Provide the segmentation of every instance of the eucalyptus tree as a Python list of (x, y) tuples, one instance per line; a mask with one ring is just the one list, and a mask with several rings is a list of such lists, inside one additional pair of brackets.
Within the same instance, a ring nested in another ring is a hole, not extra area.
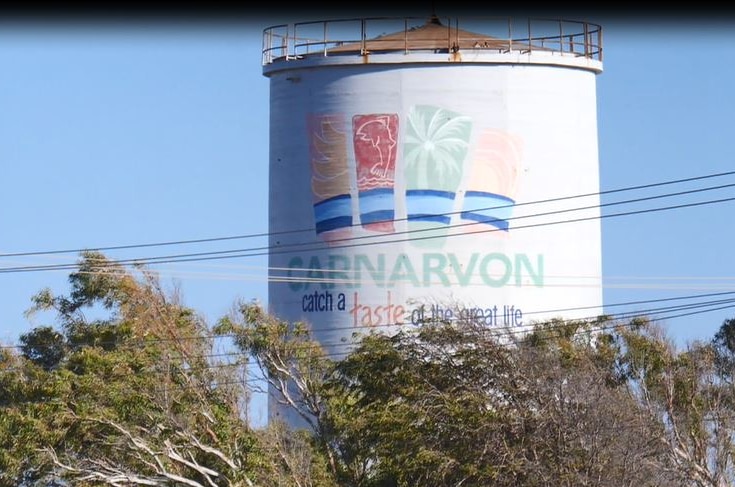
[(53, 314), (55, 325), (39, 327), (21, 337), (19, 350), (6, 349), (0, 367), (0, 485), (13, 485), (65, 481), (71, 485), (230, 486), (277, 485), (333, 485), (319, 457), (294, 447), (305, 444), (303, 438), (252, 429), (247, 418), (248, 376), (238, 354), (221, 350), (214, 334), (200, 315), (184, 305), (176, 287), (165, 289), (157, 275), (142, 266), (127, 268), (96, 252), (84, 252), (76, 270), (69, 275), (70, 293), (58, 295), (44, 289), (32, 298), (31, 314)]
[(676, 476), (659, 467), (667, 465), (664, 445), (654, 439), (662, 434), (662, 423), (645, 412), (620, 372), (622, 348), (619, 334), (628, 326), (603, 319), (591, 322), (558, 320), (538, 324), (529, 334), (517, 335), (507, 330), (491, 329), (473, 320), (428, 322), (393, 334), (375, 333), (355, 336), (353, 349), (342, 360), (330, 360), (310, 335), (308, 323), (288, 323), (268, 314), (258, 304), (246, 303), (220, 325), (220, 332), (234, 334), (237, 346), (263, 368), (275, 399), (293, 408), (304, 420), (305, 426), (329, 460), (333, 475), (345, 486), (553, 485), (640, 486), (678, 485)]

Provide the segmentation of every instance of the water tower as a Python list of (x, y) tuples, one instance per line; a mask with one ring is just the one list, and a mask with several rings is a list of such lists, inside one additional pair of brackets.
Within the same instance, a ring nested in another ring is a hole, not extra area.
[(373, 18), (316, 21), (274, 26), (264, 30), (263, 72), (270, 80), (269, 308), (280, 319), (309, 322), (316, 336), (335, 358), (347, 351), (354, 332), (392, 331), (401, 326), (419, 326), (427, 319), (474, 319), (496, 329), (522, 329), (535, 321), (554, 317), (587, 318), (602, 313), (601, 236), (595, 76), (602, 71), (602, 31), (599, 25), (581, 21), (523, 18)]

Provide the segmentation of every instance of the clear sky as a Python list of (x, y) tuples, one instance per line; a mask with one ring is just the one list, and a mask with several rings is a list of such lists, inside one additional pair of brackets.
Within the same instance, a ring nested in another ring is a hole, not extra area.
[[(8, 270), (76, 261), (77, 253), (15, 255), (11, 254), (134, 245), (262, 234), (258, 237), (107, 251), (108, 257), (124, 259), (267, 247), (268, 159), (269, 83), (261, 67), (261, 33), (268, 25), (296, 20), (319, 20), (321, 14), (304, 11), (252, 16), (243, 20), (197, 22), (195, 14), (183, 22), (133, 21), (0, 21), (0, 165), (3, 180), (0, 202), (0, 342), (14, 344), (20, 334), (46, 322), (30, 322), (23, 316), (33, 294), (45, 286), (66, 293), (68, 271)], [(576, 17), (601, 23), (604, 29), (604, 72), (597, 77), (600, 183), (604, 191), (735, 171), (734, 126), (735, 33), (728, 19), (702, 17), (690, 24), (685, 17), (657, 21), (651, 13), (637, 21), (578, 11)], [(735, 197), (733, 186), (716, 190), (603, 208), (603, 215), (642, 210), (639, 214), (603, 218), (603, 277), (605, 302), (610, 312), (732, 299), (734, 294), (706, 295), (735, 291), (735, 260), (732, 255), (734, 201), (656, 211), (647, 210)], [(186, 302), (212, 322), (226, 313), (238, 298), (267, 301), (267, 259), (263, 252), (259, 256), (154, 265), (166, 284), (178, 282)], [(697, 313), (661, 321), (678, 341), (710, 338), (724, 320), (735, 316), (735, 304), (726, 302), (668, 314)], [(638, 191), (605, 194), (602, 203), (735, 183), (734, 174)], [(619, 303), (676, 298), (693, 299), (620, 307)]]

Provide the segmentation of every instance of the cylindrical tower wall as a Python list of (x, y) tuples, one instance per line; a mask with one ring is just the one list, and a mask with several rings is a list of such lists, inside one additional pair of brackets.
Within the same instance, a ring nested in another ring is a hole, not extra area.
[(308, 322), (327, 352), (336, 357), (347, 352), (355, 332), (395, 331), (397, 326), (419, 326), (426, 319), (471, 319), (483, 321), (488, 327), (521, 330), (537, 321), (556, 317), (581, 318), (602, 314), (601, 242), (596, 99), (596, 77), (600, 66), (590, 69), (565, 62), (536, 62), (510, 53), (504, 62), (461, 61), (423, 62), (404, 53), (404, 62), (357, 62), (331, 59), (290, 63), (268, 70), (271, 89), (270, 122), (270, 264), (269, 310), (283, 320)]

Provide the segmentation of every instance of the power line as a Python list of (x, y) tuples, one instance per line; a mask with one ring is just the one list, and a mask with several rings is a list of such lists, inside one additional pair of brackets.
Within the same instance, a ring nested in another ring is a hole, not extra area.
[[(213, 381), (207, 384), (199, 384), (180, 383), (174, 384), (183, 389), (193, 388), (199, 385), (209, 390), (220, 387), (233, 385), (246, 387), (250, 384), (270, 384), (268, 377), (252, 377), (233, 381)], [(604, 323), (597, 326), (588, 327), (575, 332), (574, 336), (586, 334), (594, 334), (617, 329), (635, 327), (635, 322), (625, 323)], [(550, 325), (540, 330), (544, 334), (536, 337), (536, 341), (546, 341), (562, 337), (567, 333), (564, 329), (567, 323), (562, 323), (558, 325)], [(238, 362), (232, 363), (208, 364), (203, 367), (204, 370), (228, 367), (236, 368), (245, 367), (247, 372), (248, 363)], [(668, 319), (699, 314), (722, 309), (734, 308), (735, 304), (711, 309), (676, 314), (665, 317)], [(28, 399), (21, 401), (15, 401), (14, 404), (25, 403), (49, 402), (48, 398)], [(335, 352), (326, 352), (321, 355), (327, 359), (331, 357), (341, 357), (346, 354)], [(24, 369), (11, 367), (0, 370), (0, 374), (7, 372), (19, 372)], [(107, 376), (106, 380), (113, 380), (117, 378), (129, 378), (130, 372), (116, 376)], [(162, 388), (151, 391), (155, 393), (171, 392), (171, 388)], [(154, 371), (141, 370), (133, 374), (154, 373)], [(493, 334), (489, 338), (502, 338), (503, 335)], [(518, 336), (518, 331), (510, 331), (510, 336)], [(241, 357), (246, 355), (236, 352), (232, 354)], [(259, 386), (255, 391), (262, 390)], [(487, 332), (493, 332), (489, 328)], [(62, 398), (51, 398), (53, 400)]]
[[(705, 302), (655, 308), (604, 315), (611, 320), (619, 320), (640, 317), (646, 313), (653, 311), (664, 313), (675, 313), (653, 318), (657, 320), (666, 320), (705, 313), (718, 310), (735, 308), (735, 304), (726, 304), (735, 302), (734, 298)], [(598, 317), (590, 317), (563, 321), (558, 324), (550, 323), (540, 329), (544, 334), (536, 338), (539, 340), (549, 340), (562, 337), (567, 333), (565, 329), (569, 321), (588, 321)], [(198, 385), (209, 389), (232, 385), (245, 386), (256, 383), (261, 384), (268, 383), (267, 377), (253, 377), (249, 372), (250, 378), (233, 381), (218, 381), (214, 380), (208, 383)], [(574, 335), (593, 334), (615, 329), (626, 328), (635, 326), (635, 322), (623, 323), (617, 322), (611, 323), (602, 323), (597, 326), (589, 326), (575, 332)], [(722, 292), (680, 297), (663, 298), (652, 300), (641, 300), (614, 304), (609, 306), (620, 306), (634, 304), (649, 303), (687, 299), (698, 297), (712, 297), (722, 295), (735, 294), (735, 292)], [(485, 329), (491, 338), (499, 339), (505, 336), (519, 336), (519, 333), (534, 331), (532, 329), (518, 330), (507, 328), (494, 328), (490, 327)], [(208, 363), (201, 368), (205, 370), (228, 367), (235, 368), (245, 367), (246, 374), (250, 363), (238, 361), (234, 362), (216, 363)], [(194, 358), (201, 359), (209, 359), (217, 357), (247, 357), (243, 352), (229, 352), (225, 353), (202, 355)], [(345, 353), (324, 351), (322, 356), (328, 359), (332, 357), (343, 357)], [(0, 370), (0, 374), (18, 372), (25, 369), (13, 367), (8, 367)], [(354, 346), (359, 344), (341, 342), (330, 345), (343, 347)], [(178, 383), (177, 387), (184, 389), (196, 387), (197, 385), (186, 383), (182, 384)], [(141, 370), (133, 374), (153, 374), (156, 370)], [(156, 339), (151, 341), (169, 341), (178, 339)], [(130, 373), (120, 374), (119, 378), (129, 377)], [(704, 307), (708, 309), (693, 311), (688, 310)], [(200, 339), (204, 337), (186, 337), (190, 339)], [(113, 380), (117, 377), (105, 377), (109, 380)], [(39, 402), (31, 399), (23, 402)], [(157, 392), (163, 392), (170, 389), (161, 389)], [(0, 348), (20, 348), (16, 346)], [(583, 310), (589, 307), (578, 307)], [(326, 344), (319, 344), (322, 348)], [(720, 304), (726, 305), (713, 307)], [(47, 397), (42, 400), (47, 402)], [(120, 347), (124, 349), (129, 347)]]
[[(619, 321), (644, 316), (639, 312), (631, 314), (605, 315), (611, 320), (619, 320), (613, 323), (602, 323), (596, 326), (589, 326), (575, 333), (575, 335), (601, 332), (618, 328), (626, 328), (635, 326), (635, 322), (621, 323)], [(593, 320), (598, 317), (590, 317), (563, 321), (557, 324), (549, 323), (538, 330), (545, 334), (538, 337), (539, 341), (562, 337), (570, 321), (581, 322)], [(502, 327), (498, 328), (489, 327), (484, 329), (487, 336), (498, 339), (505, 337), (521, 336), (525, 333), (536, 331), (530, 327), (520, 330)], [(359, 342), (353, 342), (321, 343), (317, 342), (315, 346), (322, 347), (322, 357), (326, 358), (335, 357), (342, 357), (349, 352), (327, 351), (323, 347), (359, 347)], [(700, 314), (718, 310), (735, 308), (735, 304), (729, 304), (725, 306), (712, 307), (702, 310), (674, 314), (654, 319), (658, 320), (670, 319)], [(693, 305), (685, 305), (659, 308), (668, 312), (680, 311), (703, 307), (709, 305), (735, 302), (735, 298), (727, 300), (714, 301), (710, 303), (701, 303)], [(214, 363), (209, 363), (201, 367), (202, 370), (229, 367), (246, 367), (250, 364), (238, 362)], [(249, 356), (240, 351), (226, 353), (202, 355), (193, 357), (199, 359), (230, 356), (239, 358)], [(232, 384), (240, 385), (246, 383), (261, 382), (266, 379), (248, 379), (244, 381), (237, 381)], [(9, 367), (4, 369), (0, 369), (0, 373), (7, 372), (17, 372), (24, 369)], [(442, 320), (446, 324), (458, 323), (460, 320)], [(139, 374), (152, 373), (152, 370), (140, 370)], [(302, 349), (309, 349), (315, 345), (304, 344)], [(130, 373), (120, 374), (120, 378), (128, 377)], [(130, 349), (130, 347), (119, 347), (123, 350)], [(408, 328), (415, 331), (418, 327)]]
[[(0, 258), (9, 257), (78, 253), (90, 250), (94, 250), (102, 252), (114, 250), (119, 250), (204, 243), (255, 238), (298, 233), (313, 232), (313, 227), (275, 232), (265, 232), (239, 235), (194, 239), (123, 245), (69, 249), (64, 249), (7, 253), (0, 253)], [(713, 173), (704, 175), (639, 185), (618, 188), (596, 192), (558, 197), (540, 200), (476, 209), (476, 211), (482, 211), (547, 203), (563, 201), (573, 199), (591, 197), (663, 186), (726, 176), (735, 175), (735, 171)], [(375, 223), (408, 221), (408, 218), (381, 220)], [(439, 213), (437, 216), (449, 216), (462, 213), (458, 212)], [(351, 224), (350, 227), (358, 227), (362, 224)]]
[[(413, 237), (395, 240), (383, 240), (335, 246), (325, 246), (321, 244), (307, 243), (291, 244), (290, 246), (299, 248), (295, 250), (281, 247), (274, 250), (269, 247), (258, 247), (247, 249), (237, 249), (222, 251), (170, 255), (154, 257), (122, 259), (112, 261), (110, 265), (131, 263), (150, 264), (173, 263), (225, 259), (289, 253), (299, 250), (304, 251), (336, 250), (361, 246), (379, 245), (439, 238), (434, 235), (421, 237)], [(525, 228), (532, 228), (557, 224), (572, 223), (599, 219), (648, 213), (735, 201), (735, 197), (731, 197), (683, 204), (586, 217), (525, 225), (513, 227), (513, 231)], [(616, 202), (586, 207), (575, 208), (522, 216), (515, 219), (536, 217), (615, 205), (674, 196), (735, 186), (731, 184), (699, 189)], [(29, 272), (51, 270), (63, 270), (76, 268), (78, 264), (57, 264), (0, 268), (0, 273)], [(452, 237), (494, 232), (498, 229), (484, 229), (443, 235), (440, 237)], [(475, 223), (450, 225), (443, 228), (455, 228), (479, 224)], [(375, 240), (375, 236), (362, 236), (349, 239), (341, 239), (350, 241), (368, 238)], [(395, 234), (410, 233), (417, 233), (425, 230), (399, 232)], [(255, 252), (261, 250), (268, 250), (265, 252)]]
[[(604, 305), (607, 308), (678, 301), (729, 296), (733, 298), (711, 300), (702, 302), (688, 303), (671, 306), (638, 309), (633, 311), (623, 311), (616, 313), (600, 313), (606, 316), (617, 319), (624, 319), (649, 314), (653, 312), (667, 312), (735, 302), (735, 291), (698, 294), (692, 295), (620, 302)], [(122, 346), (123, 349), (133, 349), (164, 342), (181, 342), (193, 340), (214, 340), (222, 338), (235, 338), (235, 334), (206, 334), (169, 338), (157, 338), (141, 340), (136, 343)], [(309, 328), (310, 333), (333, 331), (364, 329), (368, 330), (378, 328), (409, 327), (416, 326), (406, 323), (389, 323), (384, 325), (374, 326), (363, 325), (353, 326), (340, 326)], [(551, 314), (602, 308), (602, 306), (580, 306), (574, 307), (529, 311), (524, 311), (524, 316), (538, 314)], [(100, 346), (117, 345), (118, 341), (99, 341), (94, 344)], [(22, 345), (0, 346), (0, 349), (21, 349)], [(590, 315), (573, 320), (594, 320), (598, 315)]]

